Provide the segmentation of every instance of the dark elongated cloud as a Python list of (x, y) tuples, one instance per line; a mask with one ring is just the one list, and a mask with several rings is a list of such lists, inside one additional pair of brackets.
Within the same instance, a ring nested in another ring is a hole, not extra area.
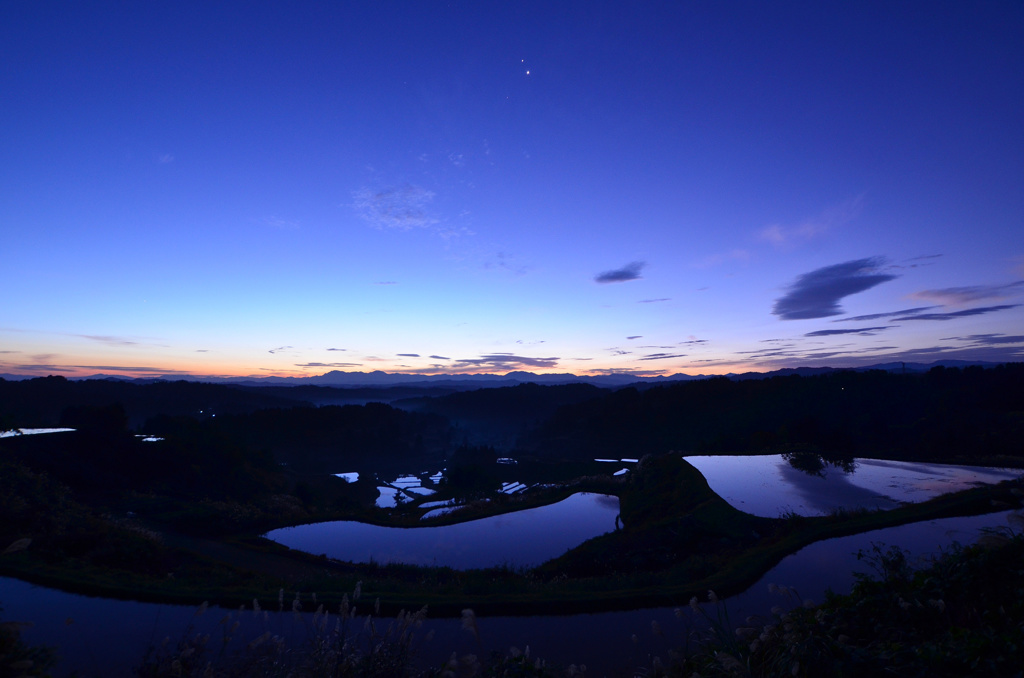
[(672, 298), (654, 298), (650, 299), (642, 299), (637, 303), (656, 303), (670, 301)]
[(399, 357), (421, 357), (420, 354), (412, 353), (398, 353), (400, 354), (395, 354)]
[(646, 264), (641, 261), (634, 261), (618, 269), (605, 271), (595, 276), (594, 281), (600, 283), (614, 283), (631, 281), (641, 278), (640, 272)]
[(894, 319), (900, 321), (917, 320), (940, 321), (946, 321), (958, 318), (980, 315), (1009, 309), (1018, 308), (1022, 304), (1011, 304), (1007, 305), (1001, 305), (975, 308), (943, 313), (928, 313), (912, 315)]
[(880, 331), (888, 330), (893, 326), (880, 326), (876, 327), (870, 327), (847, 329), (819, 330), (804, 334), (805, 337), (815, 337), (850, 334), (857, 334), (867, 336), (873, 335)]
[(844, 297), (867, 290), (882, 283), (895, 279), (895, 275), (879, 273), (877, 269), (885, 263), (882, 258), (866, 258), (823, 267), (799, 276), (784, 296), (776, 300), (772, 313), (784, 320), (809, 319), (833, 316), (842, 313), (839, 303)]
[(308, 362), (310, 363), (295, 364), (296, 367), (305, 368), (328, 368), (351, 367), (360, 367), (362, 363), (338, 362), (329, 363), (317, 362)]
[(970, 335), (963, 337), (949, 337), (944, 340), (953, 340), (970, 342), (988, 346), (1024, 343), (1024, 335), (983, 334), (978, 335)]
[(887, 312), (871, 314), (833, 320), (832, 322), (870, 321), (884, 318), (897, 317), (902, 317), (938, 308), (938, 306), (927, 306), (925, 307), (919, 307), (892, 312)]
[(437, 360), (448, 360), (451, 358), (447, 357), (438, 355), (430, 355), (429, 358)]
[(643, 357), (639, 358), (639, 360), (644, 361), (659, 360), (677, 358), (685, 357), (687, 354), (678, 354), (658, 353), (650, 354)]

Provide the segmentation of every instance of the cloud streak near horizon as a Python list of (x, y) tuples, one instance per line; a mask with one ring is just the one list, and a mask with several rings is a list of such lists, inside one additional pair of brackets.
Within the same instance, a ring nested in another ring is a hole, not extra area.
[(557, 366), (559, 358), (555, 357), (547, 358), (535, 358), (520, 356), (508, 353), (496, 353), (479, 356), (479, 358), (467, 359), (457, 359), (452, 369), (519, 369), (524, 367), (550, 369)]

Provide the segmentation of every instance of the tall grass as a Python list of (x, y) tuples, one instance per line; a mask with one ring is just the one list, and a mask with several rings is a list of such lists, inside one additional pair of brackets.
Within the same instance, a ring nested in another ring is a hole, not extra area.
[[(349, 677), (372, 678), (431, 677), (448, 678), (534, 676), (540, 677), (583, 676), (587, 668), (574, 666), (564, 669), (547, 665), (544, 661), (516, 648), (484, 659), (472, 654), (458, 656), (455, 652), (441, 666), (423, 667), (418, 658), (423, 645), (431, 641), (432, 633), (423, 633), (421, 629), (427, 613), (426, 607), (412, 613), (403, 611), (390, 621), (378, 618), (379, 600), (374, 605), (371, 613), (359, 615), (356, 604), (361, 598), (361, 584), (357, 584), (351, 599), (346, 595), (335, 613), (330, 612), (312, 596), (305, 602), (299, 593), (291, 602), (291, 628), (272, 627), (272, 618), (255, 599), (252, 605), (224, 615), (217, 626), (219, 633), (204, 633), (198, 630), (198, 619), (209, 612), (205, 604), (198, 609), (189, 625), (176, 642), (167, 637), (159, 647), (151, 648), (135, 672), (140, 678), (345, 678)], [(479, 641), (476, 616), (471, 609), (465, 609), (462, 615), (462, 627)], [(287, 610), (282, 590), (278, 598), (278, 613)], [(306, 605), (315, 608), (311, 616), (305, 612)]]

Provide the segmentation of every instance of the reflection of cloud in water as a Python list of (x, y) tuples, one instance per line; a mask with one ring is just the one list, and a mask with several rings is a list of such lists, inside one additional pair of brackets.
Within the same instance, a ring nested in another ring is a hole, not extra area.
[(862, 487), (883, 491), (901, 501), (922, 501), (941, 494), (958, 491), (987, 483), (996, 483), (1020, 476), (1020, 470), (982, 467), (972, 467), (865, 459), (860, 461), (858, 470), (852, 482)]
[(822, 476), (812, 476), (794, 468), (787, 463), (781, 463), (779, 469), (782, 481), (789, 484), (798, 499), (803, 501), (802, 507), (807, 511), (795, 511), (802, 514), (826, 514), (838, 508), (847, 508), (890, 509), (899, 506), (898, 502), (873, 490), (853, 484), (850, 475), (839, 472), (827, 472)]
[(855, 471), (850, 475), (829, 467), (825, 468), (824, 478), (808, 475), (792, 467), (779, 455), (757, 455), (753, 456), (689, 456), (685, 458), (706, 477), (711, 488), (734, 507), (757, 516), (776, 517), (788, 511), (804, 515), (824, 515), (837, 508), (893, 508), (901, 502), (920, 502), (942, 494), (972, 487), (979, 483), (995, 483), (1019, 476), (1020, 470), (889, 461), (857, 458)]

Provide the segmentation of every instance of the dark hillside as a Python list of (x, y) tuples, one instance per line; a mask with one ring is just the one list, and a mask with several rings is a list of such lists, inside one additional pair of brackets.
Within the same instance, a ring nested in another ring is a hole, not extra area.
[[(299, 469), (332, 473), (373, 466), (394, 461), (442, 457), (449, 451), (450, 427), (447, 420), (439, 415), (407, 412), (381, 403), (371, 403), (364, 405), (276, 408), (251, 413), (220, 416), (209, 424), (218, 434), (249, 448), (268, 451), (278, 460)], [(165, 418), (156, 418), (147, 423), (147, 428), (160, 435), (172, 423)]]
[(298, 404), (295, 400), (270, 393), (224, 385), (182, 381), (167, 381), (142, 384), (113, 380), (92, 380), (72, 381), (56, 375), (42, 378), (18, 381), (0, 380), (0, 422), (23, 428), (57, 426), (65, 409), (69, 407), (121, 405), (128, 417), (129, 426), (136, 428), (149, 418), (159, 414), (201, 417), (217, 414), (243, 413), (273, 407), (290, 407)]
[(325, 386), (315, 385), (280, 386), (249, 385), (237, 385), (240, 390), (250, 391), (258, 394), (275, 396), (284, 399), (311, 403), (318, 406), (325, 405), (340, 405), (353, 404), (360, 405), (372, 402), (392, 403), (400, 399), (445, 396), (458, 390), (454, 388), (423, 386), (356, 387)]
[(964, 460), (1005, 457), (1024, 458), (1024, 364), (1016, 363), (989, 369), (970, 367), (962, 370), (938, 367), (922, 375), (901, 375), (878, 371), (862, 372), (845, 371), (810, 377), (790, 376), (738, 382), (723, 378), (680, 383), (646, 390), (624, 389), (592, 401), (565, 406), (522, 442), (525, 449), (548, 456), (632, 456), (676, 450), (691, 453), (742, 453), (811, 448), (837, 456), (895, 455), (904, 458), (958, 459)]
[(457, 428), (455, 434), (459, 441), (466, 443), (494, 445), (506, 449), (513, 447), (518, 437), (538, 426), (563, 406), (591, 401), (610, 392), (588, 384), (572, 384), (547, 386), (527, 383), (511, 387), (489, 388), (453, 393), (442, 397), (406, 399), (395, 402), (395, 406), (418, 412), (430, 413), (447, 417)]

